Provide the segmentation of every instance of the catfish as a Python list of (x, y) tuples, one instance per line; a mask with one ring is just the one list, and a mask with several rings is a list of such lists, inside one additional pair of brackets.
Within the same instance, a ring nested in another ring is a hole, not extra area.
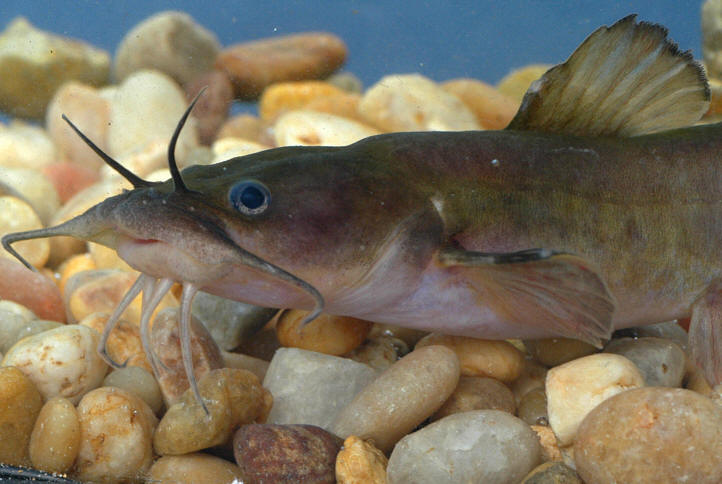
[(154, 368), (159, 364), (150, 348), (148, 332), (152, 311), (174, 282), (182, 283), (180, 322), (184, 364), (191, 386), (202, 403), (192, 371), (189, 332), (192, 299), (198, 290), (260, 306), (311, 310), (307, 321), (324, 312), (442, 333), (492, 339), (555, 337), (575, 338), (601, 347), (615, 329), (660, 322), (691, 316), (690, 341), (692, 355), (712, 385), (722, 381), (722, 174), (722, 124), (695, 125), (708, 109), (710, 92), (702, 67), (668, 39), (665, 27), (628, 17), (592, 33), (565, 62), (552, 68), (531, 85), (508, 128), (496, 131), (391, 133), (370, 137), (345, 147), (280, 147), (207, 166), (191, 166), (180, 172), (174, 158), (175, 143), (193, 103), (172, 135), (167, 156), (172, 178), (162, 183), (143, 180), (109, 157), (75, 128), (80, 136), (135, 187), (56, 227), (5, 235), (2, 246), (24, 262), (10, 244), (31, 238), (68, 235), (109, 246), (141, 274), (108, 322), (100, 345), (104, 358), (107, 337), (125, 307), (143, 290), (142, 338)]

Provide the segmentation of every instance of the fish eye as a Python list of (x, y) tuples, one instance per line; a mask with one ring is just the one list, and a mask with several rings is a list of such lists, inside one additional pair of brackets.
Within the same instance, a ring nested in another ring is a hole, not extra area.
[(229, 193), (229, 199), (234, 208), (245, 215), (257, 215), (262, 213), (268, 208), (270, 201), (270, 192), (266, 186), (259, 182), (250, 180), (252, 181), (244, 181), (233, 186)]

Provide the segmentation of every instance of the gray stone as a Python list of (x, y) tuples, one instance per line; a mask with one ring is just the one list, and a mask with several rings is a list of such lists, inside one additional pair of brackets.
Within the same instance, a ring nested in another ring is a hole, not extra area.
[(0, 308), (0, 353), (6, 353), (16, 342), (25, 337), (31, 336), (47, 330), (62, 326), (62, 324), (54, 321), (38, 320), (27, 321), (22, 316)]
[(518, 483), (541, 461), (541, 449), (535, 433), (525, 422), (505, 412), (496, 410), (479, 410), (450, 415), (420, 430), (406, 436), (397, 443), (390, 457), (387, 469), (389, 484), (395, 484), (481, 482), (487, 484)]
[(329, 430), (336, 416), (354, 397), (357, 393), (376, 377), (376, 372), (369, 366), (352, 360), (294, 348), (280, 348), (271, 361), (262, 385), (269, 390), (273, 396), (273, 406), (266, 423), (283, 424), (310, 424)]
[(193, 301), (192, 311), (193, 315), (204, 324), (219, 347), (224, 350), (229, 351), (238, 347), (244, 339), (256, 332), (272, 318), (279, 311), (276, 309), (259, 307), (227, 299), (199, 291)]
[(622, 338), (613, 340), (605, 347), (605, 352), (622, 355), (632, 361), (641, 371), (647, 386), (680, 387), (685, 373), (685, 352), (675, 343), (666, 339), (651, 337), (636, 338)]

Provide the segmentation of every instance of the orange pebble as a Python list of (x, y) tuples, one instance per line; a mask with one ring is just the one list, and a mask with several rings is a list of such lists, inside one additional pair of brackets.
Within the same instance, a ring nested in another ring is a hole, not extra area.
[(60, 276), (58, 284), (62, 295), (64, 292), (66, 283), (71, 276), (82, 271), (96, 269), (95, 263), (92, 257), (89, 253), (83, 253), (72, 256), (64, 262), (61, 265), (58, 270)]
[(455, 79), (442, 84), (443, 89), (459, 98), (465, 105), (471, 109), (480, 125), (485, 129), (496, 130), (505, 128), (513, 118), (519, 107), (519, 103), (503, 94), (490, 85), (474, 79)]
[(286, 310), (279, 316), (276, 328), (277, 337), (282, 346), (300, 348), (332, 355), (343, 355), (354, 349), (364, 341), (372, 326), (370, 322), (354, 318), (324, 314), (302, 327), (302, 323), (308, 312), (299, 310)]
[(314, 99), (326, 97), (333, 95), (346, 94), (341, 89), (328, 83), (320, 81), (301, 81), (297, 82), (284, 82), (273, 84), (264, 90), (259, 102), (259, 113), (262, 120), (271, 120), (275, 118), (283, 112), (302, 108)]

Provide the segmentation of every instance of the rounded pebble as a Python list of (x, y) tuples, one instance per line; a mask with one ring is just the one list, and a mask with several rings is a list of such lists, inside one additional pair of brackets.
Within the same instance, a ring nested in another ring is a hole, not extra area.
[(276, 334), (281, 345), (285, 347), (294, 347), (316, 352), (338, 356), (348, 353), (360, 345), (365, 339), (371, 329), (373, 323), (359, 319), (350, 317), (322, 314), (309, 323), (303, 324), (309, 312), (301, 310), (285, 310), (279, 315), (276, 325)]
[(256, 142), (247, 140), (242, 138), (228, 137), (216, 139), (212, 146), (212, 150), (214, 154), (210, 164), (219, 163), (239, 156), (243, 156), (268, 149), (269, 147)]
[[(12, 196), (0, 196), (0, 237), (10, 233), (39, 229), (43, 227), (42, 222), (34, 210), (27, 202)], [(50, 246), (47, 239), (36, 239), (14, 243), (13, 248), (33, 266), (39, 268), (44, 266), (49, 256)], [(15, 259), (13, 255), (3, 249), (0, 253), (0, 257)]]
[(195, 77), (189, 82), (184, 85), (187, 100), (191, 102), (205, 87), (205, 90), (194, 107), (193, 115), (198, 122), (199, 141), (203, 145), (209, 146), (213, 143), (219, 130), (227, 118), (229, 110), (233, 100), (233, 88), (229, 78), (224, 72), (217, 70), (212, 70)]
[(42, 274), (31, 271), (17, 261), (0, 257), (0, 273), (4, 275), (0, 280), (0, 299), (12, 301), (24, 306), (40, 318), (46, 320), (64, 322), (66, 318), (64, 306), (59, 290), (55, 282)]
[(233, 138), (239, 138), (255, 142), (259, 142), (266, 127), (265, 123), (257, 117), (247, 113), (234, 116), (226, 120), (217, 134), (217, 140), (228, 137)]
[(505, 412), (494, 410), (478, 410), (451, 415), (406, 436), (395, 446), (389, 460), (387, 471), (389, 484), (424, 483), (435, 484), (467, 482), (481, 482), (488, 484), (518, 482), (540, 462), (540, 448), (535, 434), (524, 422)]
[[(26, 168), (10, 168), (0, 166), (0, 194), (14, 196), (29, 204), (44, 226), (48, 224), (54, 214), (59, 209), (60, 201), (55, 186), (42, 170), (38, 170)], [(7, 193), (2, 193), (3, 187)], [(42, 169), (47, 169), (51, 164)]]
[(517, 416), (530, 425), (548, 425), (547, 399), (543, 386), (530, 391), (523, 396), (519, 404)]
[(355, 436), (350, 436), (343, 442), (343, 446), (336, 458), (335, 469), (336, 482), (339, 484), (387, 484), (386, 470), (388, 463), (386, 456), (378, 449), (370, 443), (363, 440)]
[(605, 347), (604, 352), (618, 354), (627, 358), (637, 366), (644, 377), (647, 386), (680, 387), (685, 373), (686, 356), (683, 350), (675, 343), (671, 341), (653, 337), (645, 337), (641, 338), (626, 338), (614, 339)]
[(628, 391), (610, 398), (592, 410), (582, 423), (574, 443), (574, 456), (577, 472), (585, 482), (599, 484), (646, 482), (688, 482), (698, 484), (710, 484), (722, 482), (722, 408), (709, 399), (687, 390), (658, 387), (650, 387)]
[(547, 370), (548, 369), (531, 358), (526, 357), (522, 371), (519, 377), (510, 384), (510, 387), (515, 396), (516, 401), (518, 406), (523, 397), (529, 392), (537, 388), (544, 388)]
[(233, 84), (236, 98), (248, 100), (255, 99), (268, 86), (277, 82), (325, 78), (338, 69), (345, 61), (347, 50), (342, 40), (333, 34), (321, 32), (311, 32), (258, 40), (231, 46), (223, 50), (216, 59), (216, 67), (228, 74)]
[(545, 338), (547, 339), (525, 340), (524, 344), (529, 354), (533, 356), (535, 360), (544, 365), (550, 367), (557, 366), (572, 360), (593, 354), (598, 352), (599, 350), (591, 344), (578, 340), (567, 338)]
[(114, 73), (117, 80), (122, 81), (131, 74), (142, 69), (156, 69), (172, 77), (180, 84), (189, 82), (199, 75), (210, 70), (220, 49), (220, 45), (214, 34), (201, 26), (188, 14), (177, 11), (164, 11), (153, 15), (139, 23), (126, 33), (117, 49), (114, 62)]
[(363, 118), (371, 125), (385, 131), (416, 131), (439, 130), (443, 131), (466, 130), (476, 130), (481, 129), (473, 113), (459, 98), (447, 92), (434, 82), (427, 78), (418, 74), (386, 76), (368, 89), (360, 101), (358, 109)]
[(241, 369), (249, 371), (258, 377), (262, 382), (265, 377), (270, 363), (267, 361), (240, 353), (221, 351), (224, 363), (222, 367)]
[(48, 400), (43, 406), (35, 423), (30, 440), (29, 453), (33, 467), (50, 473), (65, 473), (72, 467), (78, 454), (80, 442), (80, 425), (77, 411), (72, 402), (62, 397), (55, 397)]
[(341, 410), (352, 401), (356, 394), (376, 377), (376, 372), (368, 366), (349, 359), (293, 348), (280, 348), (271, 361), (263, 381), (264, 386), (273, 394), (274, 402), (268, 418), (268, 423), (285, 424), (310, 424), (329, 430), (334, 419)]
[(16, 366), (32, 380), (42, 395), (46, 399), (56, 396), (62, 396), (74, 403), (78, 402), (84, 394), (100, 385), (108, 368), (96, 351), (99, 337), (97, 332), (87, 327), (79, 325), (68, 325), (49, 330), (24, 339), (15, 344), (5, 355), (2, 362), (2, 366)]
[(544, 64), (533, 64), (512, 71), (501, 79), (497, 85), (497, 89), (503, 94), (512, 99), (520, 103), (532, 82), (541, 77), (552, 66)]
[(58, 195), (59, 202), (63, 204), (67, 202), (76, 194), (88, 187), (98, 182), (100, 178), (99, 170), (95, 170), (89, 166), (71, 162), (56, 162), (43, 167), (42, 174), (49, 179)]
[(276, 146), (316, 146), (320, 145), (327, 146), (344, 146), (380, 133), (378, 130), (362, 123), (331, 114), (304, 109), (287, 112), (279, 117), (275, 124), (274, 135)]
[(241, 425), (265, 421), (271, 407), (273, 399), (270, 392), (262, 387), (257, 377), (248, 371), (227, 368), (211, 371), (198, 382), (199, 390), (210, 414), (206, 414), (190, 389), (183, 394), (178, 402), (170, 406), (157, 427), (153, 440), (154, 450), (161, 455), (178, 455), (196, 451), (224, 443), (232, 436), (234, 430)]
[(542, 452), (542, 461), (561, 461), (564, 459), (556, 437), (552, 429), (547, 425), (531, 425), (532, 430), (536, 433), (540, 443)]
[(147, 404), (133, 394), (115, 387), (102, 387), (87, 393), (79, 403), (77, 408), (80, 426), (80, 445), (75, 470), (79, 480), (97, 482), (113, 482), (137, 479), (141, 477), (153, 462), (152, 438), (157, 419)]
[(56, 152), (52, 141), (43, 128), (35, 125), (16, 120), (7, 125), (0, 123), (0, 166), (18, 168), (40, 169), (56, 161)]
[[(140, 337), (140, 331), (138, 326), (121, 319), (117, 323), (110, 334), (105, 346), (108, 355), (115, 363), (141, 367), (149, 371), (153, 370), (145, 354)], [(102, 313), (92, 313), (81, 320), (78, 324), (92, 328), (98, 332), (98, 334), (102, 334), (110, 314), (104, 312)]]
[(337, 416), (331, 427), (332, 432), (344, 438), (355, 435), (365, 440), (370, 438), (378, 448), (385, 452), (390, 451), (396, 442), (440, 408), (456, 387), (460, 376), (459, 361), (455, 353), (445, 346), (434, 345), (417, 349), (396, 362), (362, 390)]
[(24, 375), (18, 368), (3, 365), (0, 369), (0, 462), (12, 465), (30, 465), (28, 449), (34, 424), (42, 406), (42, 397), (31, 380)]
[(454, 391), (438, 411), (432, 416), (432, 420), (437, 420), (452, 414), (468, 411), (490, 409), (503, 411), (515, 415), (516, 405), (513, 393), (507, 386), (497, 380), (483, 377), (468, 377), (462, 376), (459, 380), (458, 384)]
[(374, 337), (370, 337), (362, 344), (346, 355), (346, 357), (358, 362), (367, 364), (378, 371), (384, 371), (393, 364), (410, 351), (405, 342), (400, 339), (389, 335), (381, 334)]
[(574, 360), (549, 370), (546, 380), (547, 410), (550, 424), (562, 447), (571, 444), (581, 422), (591, 410), (605, 400), (619, 393), (635, 388), (644, 386), (644, 378), (635, 365), (623, 356), (605, 353), (601, 353)]
[[(12, 346), (23, 338), (35, 335), (56, 328), (63, 327), (62, 323), (55, 321), (51, 321), (35, 319), (19, 325), (15, 326), (12, 322), (5, 319), (0, 319), (0, 336), (5, 333), (0, 338), (0, 351), (7, 352)], [(2, 318), (4, 312), (0, 312), (0, 318)]]
[(264, 90), (259, 100), (259, 112), (260, 116), (263, 120), (272, 121), (282, 113), (286, 111), (296, 110), (305, 108), (310, 102), (318, 98), (324, 98), (335, 95), (346, 94), (341, 89), (327, 82), (319, 81), (299, 81), (297, 82), (282, 82), (273, 84)]
[(546, 462), (533, 469), (524, 479), (520, 484), (584, 484), (574, 470), (561, 462)]
[(318, 427), (310, 425), (289, 425), (257, 424), (243, 426), (236, 433), (233, 440), (233, 447), (235, 458), (243, 476), (243, 482), (250, 484), (261, 484), (267, 482), (282, 484), (286, 483), (290, 484), (302, 482), (324, 483), (333, 484), (335, 480), (335, 460), (342, 444), (342, 440)]
[(474, 114), (478, 123), (483, 129), (494, 130), (504, 129), (515, 115), (519, 107), (519, 103), (509, 98), (490, 85), (474, 79), (462, 78), (444, 82), (441, 86), (444, 90), (458, 97)]
[(159, 415), (164, 406), (163, 400), (159, 385), (151, 373), (146, 369), (136, 366), (129, 366), (117, 369), (108, 374), (104, 380), (102, 385), (106, 387), (115, 387), (129, 392), (139, 397), (150, 407), (154, 414)]
[(224, 459), (203, 453), (192, 453), (179, 456), (165, 456), (155, 461), (148, 472), (148, 481), (153, 482), (179, 484), (232, 484), (244, 482), (240, 467)]
[(523, 353), (506, 341), (488, 340), (467, 337), (446, 335), (433, 333), (421, 339), (417, 344), (417, 348), (430, 345), (443, 345), (453, 350), (459, 359), (462, 376), (480, 376), (492, 378), (505, 382), (510, 382), (519, 377), (524, 366), (524, 358)]

